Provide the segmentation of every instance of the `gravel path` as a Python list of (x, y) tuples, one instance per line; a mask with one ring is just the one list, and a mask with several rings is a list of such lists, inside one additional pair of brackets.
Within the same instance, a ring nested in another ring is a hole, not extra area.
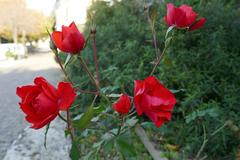
[[(18, 106), (19, 98), (15, 95), (16, 90), (16, 86), (19, 86), (33, 83), (34, 77), (39, 76), (43, 76), (50, 82), (54, 84), (59, 80), (61, 74), (57, 64), (55, 62), (53, 56), (49, 53), (42, 53), (40, 54), (36, 54), (30, 56), (26, 59), (15, 61), (4, 62), (0, 62), (0, 115), (1, 119), (0, 124), (0, 159), (2, 159), (14, 140), (17, 139), (20, 133), (26, 134), (26, 129), (23, 133), (24, 128), (26, 128), (29, 124), (26, 123), (24, 119), (24, 114), (20, 110)], [(34, 141), (42, 141), (42, 136), (40, 140), (35, 137)]]

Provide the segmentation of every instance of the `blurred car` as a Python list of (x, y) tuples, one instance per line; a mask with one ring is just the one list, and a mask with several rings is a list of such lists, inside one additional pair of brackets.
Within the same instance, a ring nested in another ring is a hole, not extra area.
[(27, 49), (23, 44), (15, 43), (7, 43), (3, 44), (0, 44), (0, 60), (5, 60), (9, 58), (11, 58), (18, 59), (27, 57), (28, 50)]

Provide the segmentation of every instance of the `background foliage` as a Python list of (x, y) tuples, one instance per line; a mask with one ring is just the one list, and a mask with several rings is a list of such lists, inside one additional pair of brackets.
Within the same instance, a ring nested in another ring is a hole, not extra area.
[[(172, 1), (175, 5), (186, 4), (190, 5), (202, 16), (207, 18), (207, 22), (204, 28), (194, 32), (176, 31), (171, 47), (167, 51), (164, 59), (159, 66), (155, 75), (168, 89), (182, 90), (176, 94), (178, 102), (174, 110), (172, 121), (168, 123), (159, 129), (154, 128), (150, 123), (145, 123), (144, 127), (147, 128), (149, 135), (159, 148), (164, 151), (165, 156), (171, 159), (183, 159), (195, 157), (202, 145), (204, 137), (203, 128), (206, 128), (206, 136), (208, 140), (203, 150), (202, 156), (206, 155), (208, 159), (217, 160), (235, 159), (238, 151), (240, 135), (239, 125), (240, 123), (240, 105), (239, 101), (240, 95), (240, 49), (239, 45), (240, 33), (240, 3), (236, 0), (176, 0)], [(125, 92), (133, 96), (133, 80), (138, 79), (143, 79), (149, 75), (155, 55), (150, 27), (147, 22), (144, 12), (144, 2), (137, 0), (123, 0), (119, 2), (115, 1), (111, 2), (97, 1), (89, 8), (89, 19), (85, 31), (85, 35), (88, 35), (93, 21), (97, 27), (97, 47), (100, 66), (100, 72), (101, 86), (106, 93), (116, 93)], [(166, 13), (166, 2), (156, 1), (151, 8), (150, 13), (156, 9), (158, 13), (156, 27), (158, 43), (161, 49), (163, 48), (164, 36), (167, 29), (163, 19)], [(74, 81), (83, 89), (93, 89), (88, 87), (91, 82), (87, 78), (81, 68), (77, 60), (74, 60), (69, 64), (68, 69)], [(91, 101), (92, 96), (84, 95), (79, 98), (77, 103), (81, 103), (81, 107), (74, 109), (77, 115), (84, 111)], [(82, 56), (87, 59), (87, 63), (93, 66), (92, 54), (92, 40), (90, 39), (86, 49), (82, 52)], [(147, 153), (143, 150), (139, 142), (135, 152), (143, 154), (147, 157)], [(92, 142), (95, 142), (98, 137), (93, 137), (85, 147), (90, 147)], [(224, 126), (215, 134), (221, 126)]]

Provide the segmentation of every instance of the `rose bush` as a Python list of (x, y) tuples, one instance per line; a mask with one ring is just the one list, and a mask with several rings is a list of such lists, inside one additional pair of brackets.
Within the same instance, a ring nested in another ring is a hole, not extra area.
[[(107, 66), (111, 70), (111, 74), (106, 75), (100, 72), (103, 75), (99, 78), (98, 74), (97, 49), (96, 27), (92, 20), (91, 23), (88, 43), (92, 43), (91, 48), (94, 52), (93, 60), (86, 58), (85, 50), (85, 40), (83, 35), (78, 30), (74, 22), (68, 27), (63, 26), (61, 31), (54, 31), (50, 36), (52, 41), (56, 46), (52, 47), (59, 64), (65, 75), (65, 79), (69, 81), (81, 98), (86, 95), (93, 100), (84, 104), (80, 101), (75, 102), (76, 105), (70, 108), (70, 102), (67, 108), (61, 109), (60, 102), (65, 101), (61, 96), (56, 98), (50, 97), (50, 102), (46, 101), (36, 95), (36, 100), (40, 99), (45, 103), (27, 103), (28, 109), (42, 108), (47, 111), (43, 114), (33, 113), (28, 115), (41, 119), (36, 125), (33, 118), (29, 122), (33, 123), (33, 128), (41, 127), (48, 123), (58, 115), (59, 111), (63, 110), (67, 111), (67, 118), (61, 117), (67, 124), (66, 135), (70, 134), (72, 139), (72, 147), (70, 155), (72, 159), (89, 159), (100, 156), (104, 159), (116, 159), (114, 156), (126, 158), (130, 155), (136, 157), (134, 145), (132, 138), (133, 129), (142, 129), (146, 125), (153, 126), (155, 129), (171, 119), (173, 110), (176, 103), (176, 98), (156, 77), (163, 79), (154, 72), (160, 63), (168, 48), (171, 43), (176, 30), (173, 28), (182, 29), (195, 30), (203, 26), (206, 20), (203, 18), (198, 20), (198, 14), (192, 10), (191, 6), (183, 5), (177, 9), (174, 5), (170, 3), (167, 6), (168, 11), (165, 20), (169, 28), (166, 33), (165, 41), (158, 41), (158, 37), (155, 30), (155, 25), (158, 19), (154, 15), (155, 12), (150, 10), (151, 6), (143, 7), (148, 20), (152, 34), (155, 53), (154, 60), (146, 59), (145, 62), (135, 67), (130, 68), (132, 72), (128, 74), (134, 74), (134, 78), (126, 79), (128, 84), (111, 84), (116, 81), (108, 81), (108, 83), (103, 83), (103, 79), (112, 75), (112, 71), (117, 70), (117, 66), (109, 67), (110, 63), (101, 64)], [(86, 77), (82, 82), (78, 79), (72, 80), (67, 69), (69, 64), (75, 67), (80, 65), (80, 72), (75, 70), (74, 75), (84, 71), (91, 84), (87, 86)], [(58, 52), (56, 48), (65, 53), (69, 53), (68, 57), (61, 62), (58, 58), (64, 54)], [(134, 87), (134, 93), (132, 94), (134, 79), (139, 79), (140, 72), (145, 72), (140, 77), (146, 80), (135, 80)], [(149, 37), (142, 37), (141, 42), (149, 41)], [(125, 79), (124, 72), (114, 77), (118, 80), (120, 75)], [(143, 51), (147, 53), (149, 58), (153, 50)], [(107, 43), (108, 38), (97, 43)], [(131, 110), (131, 98), (135, 102)], [(109, 54), (110, 59), (115, 59), (117, 55), (113, 56)], [(146, 58), (139, 53), (137, 58)], [(118, 48), (122, 49), (122, 44), (117, 44)], [(89, 68), (92, 61), (95, 67)], [(107, 148), (111, 148), (112, 151), (103, 151)], [(108, 31), (109, 35), (114, 35), (114, 32)], [(143, 138), (147, 139), (146, 134), (143, 132)], [(139, 154), (138, 159), (145, 159)], [(110, 44), (106, 53), (111, 50)], [(87, 150), (88, 146), (92, 146), (91, 150)], [(134, 42), (140, 39), (128, 40)], [(119, 100), (113, 103), (116, 97)], [(32, 87), (28, 92), (30, 93), (33, 89)], [(128, 93), (121, 95), (116, 93)], [(119, 28), (129, 30), (130, 28)], [(80, 52), (81, 50), (83, 54), (76, 54)], [(150, 153), (148, 146), (145, 146)], [(26, 107), (22, 107), (24, 112)], [(147, 119), (142, 115), (147, 115)], [(129, 65), (124, 63), (120, 65)], [(151, 67), (152, 71), (148, 73)], [(125, 54), (125, 58), (129, 55)], [(73, 111), (77, 110), (77, 114)], [(119, 83), (124, 83), (120, 80)], [(152, 122), (149, 123), (149, 118)], [(130, 45), (125, 47), (132, 47)], [(103, 60), (101, 56), (100, 60)]]
[(34, 81), (34, 85), (29, 85), (18, 87), (17, 86), (16, 93), (21, 99), (21, 102), (19, 103), (20, 107), (22, 110), (26, 115), (26, 119), (29, 123), (33, 123), (32, 124), (31, 128), (38, 129), (43, 127), (51, 122), (59, 113), (59, 111), (64, 111), (68, 110), (71, 105), (74, 101), (77, 95), (76, 94), (71, 85), (67, 82), (60, 82), (57, 89), (46, 81), (43, 77), (37, 77)]

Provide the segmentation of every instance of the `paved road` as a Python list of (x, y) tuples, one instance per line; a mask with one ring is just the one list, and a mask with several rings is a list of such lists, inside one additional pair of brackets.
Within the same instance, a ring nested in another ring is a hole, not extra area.
[(3, 159), (6, 151), (11, 144), (13, 140), (15, 140), (18, 136), (28, 124), (24, 121), (24, 115), (19, 108), (18, 105), (19, 98), (15, 94), (16, 90), (16, 86), (19, 86), (29, 84), (33, 82), (34, 77), (39, 76), (43, 76), (51, 82), (51, 83), (56, 84), (57, 80), (59, 80), (61, 74), (57, 64), (55, 62), (53, 56), (49, 53), (43, 53), (39, 54), (35, 54), (30, 56), (26, 59), (16, 61), (4, 62), (0, 62), (0, 119), (1, 117), (0, 124), (0, 159)]

